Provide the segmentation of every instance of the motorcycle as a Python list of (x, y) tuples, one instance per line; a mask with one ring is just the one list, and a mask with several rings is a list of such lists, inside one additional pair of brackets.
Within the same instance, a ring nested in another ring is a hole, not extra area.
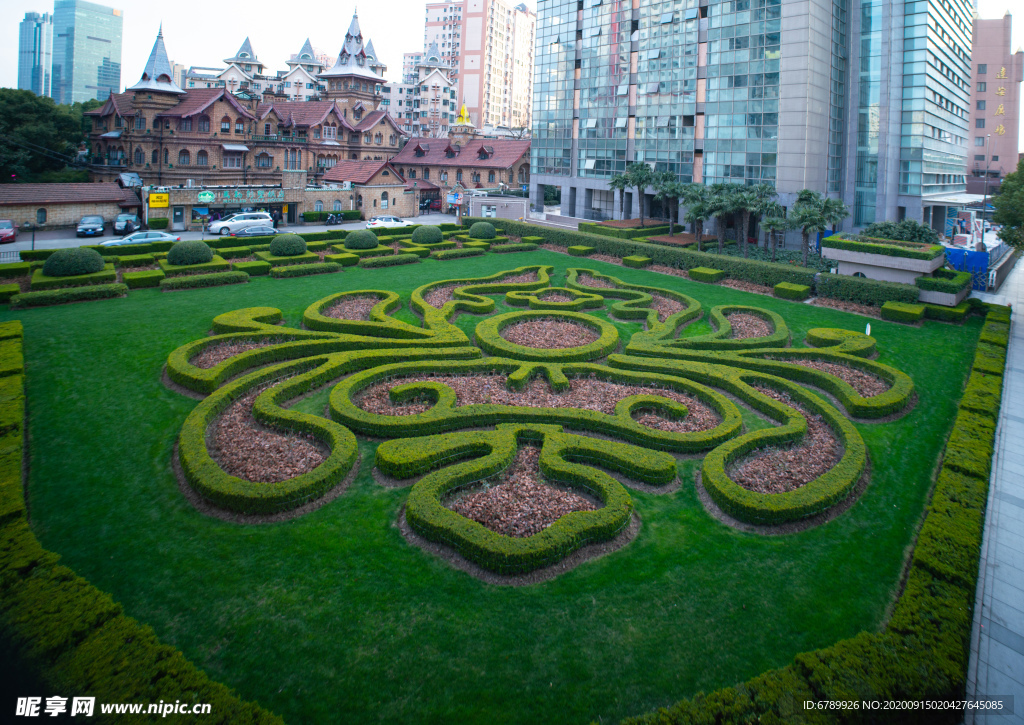
[(342, 220), (341, 215), (337, 215), (332, 213), (327, 216), (326, 221), (326, 225), (333, 225), (340, 224)]

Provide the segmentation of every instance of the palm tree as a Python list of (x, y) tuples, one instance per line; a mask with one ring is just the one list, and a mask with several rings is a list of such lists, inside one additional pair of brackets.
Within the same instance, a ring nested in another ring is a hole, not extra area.
[(698, 183), (691, 183), (683, 187), (682, 194), (682, 200), (687, 209), (684, 221), (693, 225), (696, 238), (698, 251), (702, 251), (702, 239), (704, 231), (704, 222), (711, 217), (710, 204), (710, 191), (705, 185)]
[(806, 189), (799, 193), (797, 201), (794, 205), (790, 219), (794, 226), (801, 229), (803, 264), (806, 268), (808, 262), (809, 240), (811, 234), (824, 231), (828, 226), (823, 212), (825, 200), (820, 193)]
[(733, 216), (738, 209), (736, 202), (736, 193), (740, 188), (737, 184), (716, 183), (711, 186), (711, 198), (709, 202), (709, 207), (711, 214), (716, 220), (716, 229), (718, 241), (718, 253), (723, 254), (726, 232), (726, 220)]
[(836, 233), (838, 225), (851, 214), (845, 204), (839, 199), (828, 198), (824, 202), (822, 210), (827, 224), (831, 226), (833, 235)]
[(751, 215), (754, 213), (758, 203), (757, 199), (750, 188), (746, 187), (740, 187), (735, 193), (735, 203), (741, 219), (737, 235), (737, 239), (742, 250), (744, 258), (748, 257), (749, 224)]
[(781, 205), (776, 202), (770, 202), (761, 207), (761, 212), (763, 220), (763, 225), (765, 229), (765, 249), (767, 252), (770, 242), (771, 250), (771, 261), (774, 262), (776, 258), (777, 240), (777, 232), (786, 230), (790, 227), (790, 223), (786, 216), (786, 209)]
[(630, 188), (631, 184), (627, 174), (621, 173), (616, 173), (608, 180), (608, 185), (611, 190), (619, 192), (620, 200), (620, 218), (626, 219), (625, 210), (624, 212), (625, 197), (624, 193), (626, 189)]
[(653, 185), (656, 193), (655, 198), (665, 203), (668, 209), (670, 236), (674, 235), (673, 216), (673, 210), (677, 219), (678, 215), (679, 200), (684, 194), (686, 187), (678, 181), (676, 175), (671, 172), (665, 171), (656, 173)]
[(651, 167), (645, 163), (640, 162), (631, 164), (627, 169), (626, 174), (629, 181), (628, 189), (634, 187), (637, 189), (637, 197), (639, 201), (639, 210), (640, 226), (644, 227), (644, 199), (643, 197), (645, 189), (653, 183), (655, 178), (655, 174)]
[(754, 210), (755, 220), (755, 230), (753, 235), (756, 241), (759, 235), (761, 219), (766, 216), (762, 209), (767, 205), (774, 202), (777, 197), (777, 192), (775, 188), (772, 184), (764, 183), (751, 186), (750, 190), (757, 199), (757, 204)]

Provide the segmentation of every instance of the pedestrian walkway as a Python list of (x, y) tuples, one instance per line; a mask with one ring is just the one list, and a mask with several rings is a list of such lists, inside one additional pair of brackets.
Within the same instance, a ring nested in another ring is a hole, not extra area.
[[(981, 555), (972, 633), (966, 695), (968, 699), (1005, 698), (1006, 703), (1002, 714), (966, 710), (965, 725), (1024, 724), (1024, 445), (1024, 318), (1024, 265), (1018, 264), (996, 294), (974, 294), (985, 301), (1013, 306), (1011, 333), (1000, 416), (997, 431)], [(1010, 696), (1013, 701), (1012, 710), (1007, 714)]]

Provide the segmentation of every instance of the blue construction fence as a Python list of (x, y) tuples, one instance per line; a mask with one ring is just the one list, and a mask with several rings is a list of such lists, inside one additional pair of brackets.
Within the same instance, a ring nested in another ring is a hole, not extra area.
[(973, 279), (972, 289), (982, 291), (987, 290), (989, 268), (996, 262), (1009, 250), (1005, 245), (1001, 244), (999, 246), (989, 251), (982, 252), (956, 248), (946, 248), (946, 258), (950, 265), (958, 271), (970, 271)]

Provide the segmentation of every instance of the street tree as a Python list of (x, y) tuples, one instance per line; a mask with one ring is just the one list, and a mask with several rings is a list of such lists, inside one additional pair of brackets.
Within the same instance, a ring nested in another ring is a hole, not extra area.
[(1000, 187), (999, 194), (993, 198), (994, 213), (993, 223), (1003, 225), (998, 234), (999, 238), (1006, 243), (1016, 248), (1024, 248), (1024, 158), (1018, 164), (1016, 171), (1006, 176)]

